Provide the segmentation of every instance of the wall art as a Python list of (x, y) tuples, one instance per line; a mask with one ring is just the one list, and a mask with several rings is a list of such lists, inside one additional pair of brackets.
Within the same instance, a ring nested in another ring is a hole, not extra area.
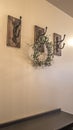
[(37, 26), (35, 26), (35, 38), (36, 38), (34, 43), (32, 47), (34, 52), (32, 58), (33, 56), (32, 63), (33, 65), (37, 67), (40, 66), (50, 66), (52, 62), (53, 58), (53, 46), (51, 42), (49, 42), (49, 38), (50, 37), (46, 36), (47, 28), (46, 26), (44, 29)]
[[(44, 28), (40, 27), (36, 25), (34, 27), (34, 43), (37, 44), (38, 42), (39, 37), (44, 33)], [(39, 49), (39, 51), (44, 52), (44, 48), (43, 44), (40, 44)]]
[(54, 55), (61, 56), (62, 52), (61, 50), (64, 48), (65, 44), (66, 43), (62, 43), (65, 39), (65, 35), (66, 37), (65, 33), (63, 37), (61, 40), (61, 35), (56, 33), (54, 33), (53, 36), (54, 49), (54, 51), (53, 49)]
[(7, 46), (15, 47), (20, 48), (21, 38), (21, 15), (19, 19), (12, 16), (8, 15), (8, 19), (7, 32)]
[(53, 33), (53, 38), (54, 50), (53, 49), (54, 55), (61, 56), (61, 50), (62, 49), (58, 48), (61, 47), (61, 43), (59, 46), (59, 47), (58, 46), (59, 42), (57, 42), (61, 40), (61, 35), (56, 33)]
[(40, 35), (44, 32), (44, 28), (40, 27), (36, 25), (34, 27), (34, 43), (38, 40)]

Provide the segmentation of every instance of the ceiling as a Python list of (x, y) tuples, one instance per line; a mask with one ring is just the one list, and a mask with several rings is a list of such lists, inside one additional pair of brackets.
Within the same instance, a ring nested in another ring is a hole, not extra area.
[(52, 4), (66, 13), (72, 17), (73, 17), (73, 0), (47, 0), (48, 2)]

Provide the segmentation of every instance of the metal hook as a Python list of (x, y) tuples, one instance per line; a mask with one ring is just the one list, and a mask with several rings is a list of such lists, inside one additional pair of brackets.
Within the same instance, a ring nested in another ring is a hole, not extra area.
[(22, 16), (20, 16), (20, 21), (22, 18)]
[(58, 53), (58, 49), (63, 49), (65, 45), (65, 44), (64, 42), (62, 47), (60, 47), (61, 43), (65, 40), (65, 36), (66, 36), (64, 33), (63, 39), (59, 41), (57, 36), (56, 39), (56, 50)]

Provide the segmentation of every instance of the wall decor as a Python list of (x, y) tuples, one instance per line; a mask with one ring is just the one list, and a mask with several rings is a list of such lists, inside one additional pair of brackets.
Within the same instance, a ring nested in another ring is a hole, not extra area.
[(22, 19), (21, 15), (19, 19), (12, 16), (8, 15), (8, 19), (7, 32), (7, 46), (15, 47), (20, 48), (21, 36), (21, 17)]
[(62, 46), (62, 42), (64, 41), (66, 35), (64, 34), (63, 40), (62, 37), (60, 34), (54, 33), (53, 34), (53, 38), (54, 50), (53, 51), (54, 55), (61, 56), (62, 52), (61, 50), (64, 48), (65, 44), (64, 42)]
[[(34, 43), (37, 44), (37, 42), (40, 36), (44, 34), (45, 35), (44, 33), (46, 33), (47, 30), (47, 28), (45, 28), (46, 30), (44, 31), (44, 28), (37, 26), (36, 24), (34, 27)], [(40, 44), (39, 50), (42, 52), (44, 52), (44, 48), (43, 44)]]
[(50, 66), (53, 59), (53, 46), (51, 42), (49, 42), (49, 39), (47, 35), (46, 37), (47, 27), (44, 28), (46, 29), (40, 28), (42, 27), (35, 26), (35, 37), (36, 39), (34, 41), (33, 47), (32, 47), (34, 51), (33, 56), (33, 61), (32, 59), (33, 65), (37, 67), (38, 66)]
[(44, 28), (40, 27), (36, 25), (34, 27), (34, 43), (36, 43), (36, 42), (39, 38), (40, 35), (44, 32)]

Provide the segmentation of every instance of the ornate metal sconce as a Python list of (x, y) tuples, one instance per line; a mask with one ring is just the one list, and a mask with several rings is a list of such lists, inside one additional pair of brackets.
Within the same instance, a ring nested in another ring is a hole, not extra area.
[(56, 33), (54, 33), (53, 36), (54, 48), (54, 55), (62, 56), (61, 55), (61, 50), (64, 48), (65, 44), (64, 42), (62, 46), (62, 43), (65, 39), (65, 35), (66, 37), (65, 33), (62, 40), (61, 37), (62, 36)]

